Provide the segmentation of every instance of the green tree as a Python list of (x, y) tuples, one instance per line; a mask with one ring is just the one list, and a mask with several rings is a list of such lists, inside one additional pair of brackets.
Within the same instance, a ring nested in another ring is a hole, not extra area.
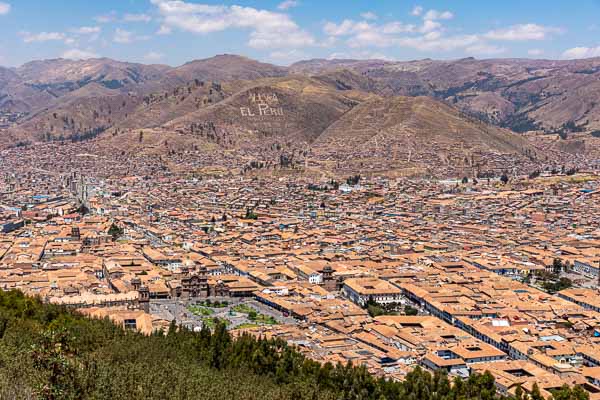
[(114, 223), (112, 223), (108, 231), (108, 233), (112, 238), (113, 241), (115, 241), (119, 238), (124, 234), (124, 230), (120, 227)]
[[(332, 400), (336, 399), (361, 400), (499, 400), (491, 373), (473, 374), (466, 380), (455, 378), (451, 382), (442, 370), (432, 374), (416, 366), (401, 383), (372, 375), (364, 366), (355, 367), (350, 364), (323, 364), (307, 358), (281, 339), (256, 338), (248, 334), (242, 334), (234, 339), (220, 320), (213, 320), (197, 333), (172, 323), (168, 332), (160, 331), (148, 336), (114, 325), (108, 320), (90, 319), (61, 307), (41, 303), (38, 299), (28, 298), (18, 291), (0, 292), (0, 398), (87, 399), (201, 399), (214, 400), (231, 399)], [(581, 387), (562, 388), (553, 394), (557, 400), (587, 400), (587, 394)], [(538, 388), (534, 387), (532, 400), (541, 400)]]
[(559, 274), (563, 269), (564, 267), (562, 262), (559, 258), (555, 258), (553, 261), (553, 271), (555, 274)]
[(404, 311), (407, 316), (414, 316), (418, 315), (418, 309), (415, 308), (409, 305), (406, 305)]
[(539, 387), (536, 382), (535, 384), (534, 382), (530, 396), (531, 400), (545, 400), (541, 394)]
[(35, 368), (42, 373), (44, 377), (44, 381), (41, 386), (37, 388), (37, 393), (40, 399), (48, 400), (63, 399), (77, 399), (79, 396), (76, 381), (76, 372), (74, 364), (69, 355), (69, 333), (64, 329), (58, 330), (45, 330), (39, 335), (38, 340), (31, 346), (31, 353)]

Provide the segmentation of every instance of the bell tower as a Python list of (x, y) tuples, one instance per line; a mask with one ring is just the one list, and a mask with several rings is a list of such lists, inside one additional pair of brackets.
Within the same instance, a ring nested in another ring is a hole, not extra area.
[(139, 287), (138, 294), (138, 302), (141, 309), (147, 313), (149, 313), (150, 293), (148, 287), (144, 285), (143, 285)]
[(199, 296), (202, 297), (209, 297), (210, 294), (208, 280), (208, 276), (207, 269), (205, 265), (200, 265), (199, 269), (198, 269), (199, 291)]
[(323, 279), (323, 285), (326, 290), (331, 291), (335, 291), (336, 289), (336, 283), (333, 276), (333, 270), (331, 266), (330, 265), (326, 265), (321, 272)]

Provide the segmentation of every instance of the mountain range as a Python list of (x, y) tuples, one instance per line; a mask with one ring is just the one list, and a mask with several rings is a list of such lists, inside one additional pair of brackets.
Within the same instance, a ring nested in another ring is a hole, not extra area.
[(498, 170), (508, 163), (531, 166), (570, 153), (584, 155), (594, 148), (600, 129), (600, 58), (566, 61), (513, 59), (479, 60), (471, 58), (448, 61), (423, 60), (404, 62), (377, 60), (309, 60), (282, 67), (234, 55), (220, 55), (207, 59), (195, 60), (178, 67), (121, 62), (105, 58), (75, 61), (61, 59), (30, 62), (18, 68), (0, 68), (0, 132), (5, 146), (18, 146), (36, 142), (105, 140), (114, 141), (125, 135), (139, 139), (128, 141), (140, 148), (152, 137), (152, 148), (170, 148), (164, 142), (202, 149), (233, 151), (246, 160), (286, 160), (317, 168), (327, 165), (340, 170), (359, 170), (367, 165), (372, 170), (395, 170), (429, 174), (437, 170), (481, 172), (486, 169)]

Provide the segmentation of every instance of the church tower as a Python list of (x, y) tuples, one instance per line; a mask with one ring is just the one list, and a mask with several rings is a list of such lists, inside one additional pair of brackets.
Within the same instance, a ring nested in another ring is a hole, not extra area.
[(199, 268), (198, 272), (199, 284), (199, 297), (209, 297), (210, 294), (208, 280), (208, 276), (207, 269), (205, 265), (201, 265)]
[(321, 272), (322, 273), (323, 281), (323, 285), (326, 290), (330, 291), (334, 291), (337, 289), (335, 280), (334, 279), (333, 274), (333, 270), (330, 265), (326, 265)]
[(150, 293), (148, 287), (144, 285), (141, 285), (138, 291), (138, 302), (141, 309), (147, 313), (149, 313)]

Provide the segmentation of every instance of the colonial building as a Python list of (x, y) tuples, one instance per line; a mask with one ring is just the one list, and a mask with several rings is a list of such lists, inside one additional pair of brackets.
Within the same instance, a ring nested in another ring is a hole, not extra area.
[(342, 290), (345, 295), (356, 304), (363, 306), (371, 299), (379, 304), (385, 304), (401, 302), (403, 297), (400, 289), (399, 288), (384, 280), (376, 278), (354, 278), (352, 279), (347, 279), (344, 283)]

